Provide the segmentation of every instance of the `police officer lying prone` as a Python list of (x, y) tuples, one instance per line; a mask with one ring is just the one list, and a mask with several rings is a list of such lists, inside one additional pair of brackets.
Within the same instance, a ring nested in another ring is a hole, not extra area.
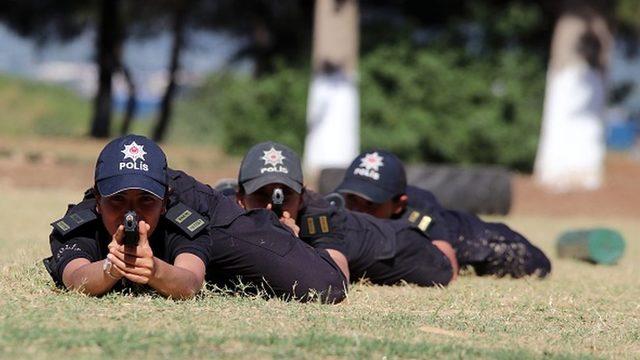
[[(77, 290), (90, 295), (101, 295), (116, 287), (124, 287), (125, 283), (147, 285), (165, 296), (176, 298), (190, 298), (200, 290), (204, 281), (206, 265), (210, 259), (210, 244), (207, 232), (202, 231), (192, 238), (169, 227), (162, 215), (166, 212), (167, 176), (166, 159), (161, 149), (151, 142), (138, 144), (134, 139), (120, 138), (109, 143), (101, 152), (95, 168), (95, 201), (88, 204), (82, 204), (64, 218), (53, 223), (54, 231), (50, 238), (53, 256), (48, 262), (52, 275), (67, 288)], [(125, 246), (124, 217), (130, 211), (135, 211), (137, 218), (132, 226), (137, 227), (137, 241)]]
[[(326, 252), (313, 249), (294, 236), (265, 210), (246, 212), (231, 200), (183, 172), (168, 169), (165, 155), (155, 143), (143, 136), (130, 135), (113, 140), (104, 148), (97, 162), (94, 190), (86, 193), (83, 202), (69, 208), (65, 217), (53, 223), (50, 239), (53, 256), (45, 260), (46, 267), (57, 284), (93, 295), (99, 295), (114, 289), (128, 288), (133, 284), (144, 284), (169, 297), (186, 298), (193, 296), (202, 286), (203, 280), (221, 286), (242, 284), (243, 289), (250, 287), (269, 296), (301, 300), (319, 299), (326, 302), (339, 302), (345, 297), (346, 281), (336, 264)], [(125, 218), (133, 209), (138, 217), (138, 245), (126, 245)]]
[[(458, 270), (454, 252), (449, 243), (441, 244), (446, 250), (442, 251), (422, 232), (413, 225), (404, 221), (384, 220), (338, 208), (304, 187), (300, 161), (296, 153), (286, 146), (270, 141), (253, 146), (244, 157), (239, 172), (237, 202), (247, 209), (267, 208), (279, 213), (281, 209), (280, 221), (303, 240), (318, 249), (326, 249), (346, 276), (353, 281), (367, 279), (375, 284), (388, 285), (407, 282), (422, 286), (447, 285)], [(280, 205), (278, 191), (284, 197)]]
[(461, 267), (473, 267), (477, 275), (492, 275), (500, 277), (507, 275), (518, 278), (528, 275), (546, 276), (551, 270), (551, 263), (542, 251), (529, 242), (524, 236), (501, 223), (485, 222), (475, 215), (466, 212), (447, 209), (442, 206), (431, 192), (407, 184), (405, 169), (401, 161), (392, 153), (383, 150), (364, 152), (356, 157), (345, 173), (345, 178), (335, 191), (344, 195), (347, 209), (367, 213), (380, 218), (402, 219), (409, 223), (415, 224), (429, 236), (447, 241), (455, 249), (457, 259)]

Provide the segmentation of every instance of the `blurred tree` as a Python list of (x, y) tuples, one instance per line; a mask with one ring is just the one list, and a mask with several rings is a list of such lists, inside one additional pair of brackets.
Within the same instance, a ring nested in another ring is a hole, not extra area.
[(205, 0), (205, 6), (199, 14), (207, 17), (199, 23), (205, 27), (216, 30), (228, 32), (243, 39), (244, 45), (236, 55), (236, 59), (249, 58), (254, 62), (254, 75), (259, 76), (273, 72), (276, 68), (276, 63), (280, 62), (288, 66), (299, 66), (308, 62), (312, 34), (313, 14), (313, 1), (307, 0), (248, 0), (244, 1), (228, 0)]
[(74, 38), (92, 25), (98, 0), (79, 1), (75, 0), (9, 0), (0, 2), (0, 20), (21, 36), (33, 38), (40, 44), (53, 40), (67, 41)]
[(122, 60), (122, 47), (125, 40), (125, 26), (122, 20), (121, 0), (90, 0), (86, 1), (72, 0), (11, 0), (0, 3), (0, 19), (20, 35), (33, 38), (41, 45), (51, 40), (70, 41), (92, 27), (96, 28), (95, 59), (98, 71), (98, 82), (96, 94), (94, 100), (94, 108), (89, 135), (96, 137), (109, 137), (111, 118), (111, 95), (112, 77), (115, 71), (122, 71), (129, 86), (130, 97), (125, 115), (123, 131), (126, 131), (134, 112), (135, 96), (135, 86), (128, 70)]
[(155, 141), (160, 142), (164, 140), (171, 116), (172, 106), (176, 90), (176, 79), (180, 66), (180, 54), (185, 45), (185, 30), (187, 23), (187, 19), (188, 13), (191, 9), (192, 1), (183, 1), (175, 2), (173, 13), (173, 23), (172, 32), (173, 37), (168, 74), (168, 78), (165, 92), (161, 102), (160, 109), (157, 122), (154, 128), (153, 137)]
[[(537, 146), (544, 93), (545, 65), (549, 60), (551, 38), (559, 9), (554, 1), (543, 0), (529, 1), (504, 0), (468, 1), (436, 1), (425, 2), (360, 0), (361, 43), (360, 90), (362, 95), (361, 128), (363, 147), (382, 146), (398, 152), (404, 159), (468, 163), (472, 162), (497, 163), (521, 170), (531, 171)], [(292, 101), (304, 101), (304, 94), (298, 94), (299, 86), (289, 86), (295, 77), (290, 70), (284, 71), (283, 66), (271, 74), (265, 73), (256, 80), (226, 75), (207, 85), (202, 92), (218, 98), (207, 101), (199, 97), (225, 130), (227, 150), (241, 152), (256, 141), (263, 141), (268, 133), (275, 139), (297, 139), (303, 135), (298, 125), (302, 120), (298, 107), (286, 106), (278, 99), (281, 95)], [(276, 119), (294, 119), (296, 126), (278, 126)], [(236, 121), (240, 118), (252, 118), (252, 131)], [(281, 62), (290, 68), (293, 64), (290, 56)], [(246, 104), (258, 103), (265, 112)], [(301, 151), (297, 140), (289, 144)], [(298, 68), (303, 69), (309, 61), (301, 61)], [(215, 85), (226, 91), (213, 92)], [(273, 127), (280, 129), (275, 133), (269, 129)]]
[(359, 152), (360, 142), (358, 78), (357, 73), (359, 24), (358, 0), (316, 0), (313, 41), (312, 64), (313, 73), (309, 91), (309, 99), (307, 109), (307, 130), (303, 163), (306, 170), (312, 177), (318, 175), (321, 169), (329, 167), (346, 167)]
[[(91, 27), (98, 28), (100, 13), (105, 14), (108, 7), (119, 7), (116, 18), (103, 19), (106, 23), (122, 25), (105, 36), (96, 36), (96, 62), (104, 66), (104, 83), (97, 88), (104, 92), (96, 95), (96, 103), (108, 112), (105, 99), (109, 72), (122, 71), (126, 79), (129, 74), (121, 60), (122, 44), (127, 38), (149, 36), (170, 29), (182, 28), (185, 34), (192, 29), (223, 31), (237, 36), (244, 45), (236, 55), (236, 59), (248, 57), (255, 63), (254, 74), (258, 78), (283, 69), (275, 64), (298, 69), (307, 67), (312, 35), (313, 0), (249, 0), (245, 1), (223, 0), (164, 0), (160, 1), (138, 0), (10, 0), (0, 2), (0, 19), (22, 35), (30, 36), (44, 42), (51, 38), (68, 39)], [(471, 65), (476, 60), (482, 64), (499, 64), (508, 60), (508, 54), (520, 53), (534, 63), (548, 62), (553, 25), (560, 16), (558, 2), (553, 0), (433, 0), (428, 2), (404, 0), (360, 0), (360, 48), (362, 56), (400, 44), (411, 53), (429, 49), (436, 52), (430, 55), (445, 61), (450, 51), (459, 54), (451, 67), (445, 67), (440, 71), (479, 71)], [(636, 36), (640, 16), (635, 16), (640, 3), (636, 0), (609, 1), (612, 30), (630, 39)], [(160, 115), (156, 129), (168, 129), (171, 116), (170, 104), (177, 87), (180, 49), (185, 47), (188, 36), (174, 36), (171, 60), (168, 67), (169, 79), (163, 102), (164, 115)], [(110, 127), (103, 124), (110, 116), (99, 116), (97, 105), (93, 123), (94, 135), (103, 136)], [(183, 25), (176, 28), (176, 12), (182, 5), (186, 8)], [(135, 84), (130, 82), (129, 110), (135, 103)], [(431, 153), (420, 151), (424, 157), (438, 157), (444, 149), (436, 149)], [(386, 77), (372, 77), (376, 85), (385, 88)], [(376, 126), (376, 122), (363, 116), (363, 127)], [(416, 108), (407, 110), (425, 110), (430, 102), (415, 103)], [(516, 103), (510, 111), (505, 110), (503, 114), (521, 113)], [(637, 37), (632, 41), (628, 41), (630, 53), (637, 41)], [(127, 131), (130, 121), (124, 120), (122, 131)], [(99, 50), (101, 42), (112, 49)], [(472, 121), (466, 118), (457, 121)], [(157, 130), (162, 134), (167, 130)]]
[[(536, 179), (544, 186), (554, 191), (591, 190), (600, 187), (604, 171), (603, 166), (605, 150), (604, 119), (607, 102), (609, 64), (613, 47), (613, 34), (615, 23), (619, 23), (621, 29), (625, 29), (621, 36), (627, 42), (628, 49), (634, 48), (633, 43), (637, 44), (638, 40), (629, 42), (628, 32), (635, 25), (625, 12), (617, 12), (616, 7), (629, 7), (631, 2), (626, 1), (614, 2), (603, 0), (565, 0), (555, 3), (557, 17), (551, 49), (551, 56), (548, 68), (542, 133), (536, 159), (535, 170)], [(636, 26), (640, 21), (635, 19)]]
[(116, 50), (122, 42), (121, 24), (119, 18), (119, 8), (120, 0), (102, 0), (100, 6), (96, 46), (96, 62), (98, 66), (98, 80), (97, 89), (94, 102), (94, 114), (91, 124), (90, 135), (94, 137), (105, 138), (110, 135), (110, 131), (112, 107), (112, 77), (117, 67), (119, 62), (116, 58)]

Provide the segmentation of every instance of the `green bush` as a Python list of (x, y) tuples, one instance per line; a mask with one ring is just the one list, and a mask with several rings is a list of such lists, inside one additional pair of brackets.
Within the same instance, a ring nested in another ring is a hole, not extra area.
[(367, 148), (380, 147), (394, 151), (405, 160), (437, 162), (501, 164), (515, 169), (526, 170), (531, 169), (536, 149), (541, 115), (544, 86), (544, 68), (539, 62), (516, 51), (503, 52), (490, 59), (471, 59), (466, 57), (463, 52), (454, 50), (413, 50), (403, 44), (379, 49), (364, 58), (361, 63), (361, 85), (362, 147)]
[[(530, 170), (534, 157), (539, 133), (544, 85), (544, 68), (540, 61), (515, 50), (505, 51), (486, 58), (471, 58), (462, 50), (416, 49), (404, 43), (390, 46), (382, 46), (362, 58), (360, 66), (361, 140), (363, 149), (378, 147), (394, 151), (405, 160), (434, 162), (499, 164), (522, 170)], [(228, 73), (214, 76), (189, 103), (181, 114), (190, 114), (187, 129), (196, 139), (215, 132), (210, 141), (220, 141), (225, 150), (234, 154), (242, 154), (251, 146), (259, 141), (274, 140), (287, 144), (297, 151), (302, 151), (306, 128), (305, 117), (309, 79), (309, 70), (286, 68), (257, 79), (245, 74)], [(187, 120), (177, 120), (186, 124)]]
[(186, 125), (184, 130), (178, 130), (185, 135), (176, 134), (176, 139), (191, 137), (197, 141), (208, 141), (221, 144), (226, 151), (232, 154), (243, 154), (254, 144), (262, 141), (273, 140), (289, 145), (298, 152), (302, 152), (306, 127), (305, 122), (306, 100), (308, 85), (308, 76), (306, 71), (293, 69), (282, 69), (275, 73), (256, 80), (247, 74), (229, 73), (215, 75), (190, 99), (179, 105), (175, 129), (178, 123)]

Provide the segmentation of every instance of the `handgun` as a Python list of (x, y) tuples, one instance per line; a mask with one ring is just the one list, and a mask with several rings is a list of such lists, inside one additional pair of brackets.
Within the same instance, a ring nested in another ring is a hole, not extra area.
[(282, 207), (284, 202), (284, 193), (282, 189), (280, 188), (276, 188), (273, 190), (271, 203), (272, 205), (272, 209), (276, 214), (278, 218), (281, 218), (282, 216), (283, 211)]
[(137, 215), (135, 211), (128, 211), (124, 216), (124, 236), (123, 245), (130, 245), (137, 246), (139, 241), (138, 220)]

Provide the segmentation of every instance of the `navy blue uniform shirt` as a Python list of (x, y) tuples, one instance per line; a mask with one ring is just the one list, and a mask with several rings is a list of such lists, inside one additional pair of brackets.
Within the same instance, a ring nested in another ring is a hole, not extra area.
[[(107, 246), (112, 240), (110, 236), (99, 217), (95, 212), (96, 204), (95, 199), (89, 198), (76, 205), (70, 207), (66, 215), (87, 211), (93, 214), (95, 218), (64, 235), (54, 229), (50, 236), (50, 242), (52, 257), (49, 261), (49, 270), (52, 277), (58, 285), (62, 285), (62, 276), (64, 269), (70, 261), (79, 258), (83, 258), (93, 262), (105, 259), (109, 251)], [(190, 237), (182, 232), (164, 218), (161, 218), (156, 228), (149, 238), (149, 244), (152, 249), (154, 256), (170, 264), (174, 263), (176, 257), (182, 253), (191, 253), (201, 259), (206, 266), (211, 260), (211, 248), (209, 236), (207, 231), (202, 231)], [(122, 286), (120, 282), (115, 288), (119, 290)]]
[[(366, 214), (353, 212), (331, 206), (318, 195), (307, 190), (303, 196), (304, 207), (298, 214), (297, 222), (301, 229), (300, 237), (315, 247), (337, 250), (344, 254), (348, 261), (352, 280), (356, 281), (365, 277), (375, 284), (389, 285), (404, 281), (423, 286), (431, 286), (437, 284), (447, 285), (452, 275), (452, 267), (446, 256), (435, 247), (424, 233), (402, 220), (388, 220), (378, 219)], [(327, 221), (324, 230), (322, 221)]]
[(330, 302), (340, 301), (344, 298), (346, 290), (346, 280), (339, 268), (325, 250), (313, 248), (294, 236), (289, 229), (284, 227), (270, 210), (258, 209), (245, 212), (234, 200), (199, 182), (184, 172), (169, 169), (169, 182), (174, 191), (171, 198), (186, 204), (202, 214), (209, 217), (212, 246), (212, 260), (207, 268), (206, 278), (208, 282), (221, 286), (233, 286), (242, 283), (245, 291), (247, 284), (271, 295), (305, 300), (313, 293), (321, 295), (323, 300)]
[[(214, 285), (234, 287), (242, 283), (242, 291), (259, 291), (264, 294), (290, 299), (309, 300), (317, 297), (326, 302), (338, 302), (345, 298), (346, 282), (343, 274), (325, 250), (313, 248), (297, 238), (279, 222), (272, 212), (263, 209), (246, 212), (232, 200), (183, 172), (169, 169), (169, 184), (173, 191), (169, 198), (168, 214), (179, 206), (188, 206), (188, 210), (179, 209), (182, 214), (186, 211), (195, 212), (207, 219), (209, 225), (203, 233), (190, 240), (187, 235), (182, 237), (172, 221), (166, 228), (177, 233), (166, 237), (167, 231), (156, 234), (167, 244), (153, 249), (154, 255), (167, 256), (165, 260), (169, 261), (181, 251), (191, 251), (205, 261), (207, 267), (206, 280)], [(50, 238), (53, 255), (65, 247), (69, 249), (62, 252), (68, 257), (77, 256), (76, 251), (93, 253), (89, 260), (96, 261), (106, 257), (102, 237), (95, 234), (102, 226), (100, 220), (81, 225), (77, 232), (73, 232), (64, 237), (54, 230)], [(94, 208), (95, 204), (92, 193), (88, 191), (83, 202), (69, 209), (68, 214)], [(55, 261), (47, 267), (59, 269), (60, 275), (69, 260)], [(60, 285), (59, 279), (52, 272), (52, 276)]]

